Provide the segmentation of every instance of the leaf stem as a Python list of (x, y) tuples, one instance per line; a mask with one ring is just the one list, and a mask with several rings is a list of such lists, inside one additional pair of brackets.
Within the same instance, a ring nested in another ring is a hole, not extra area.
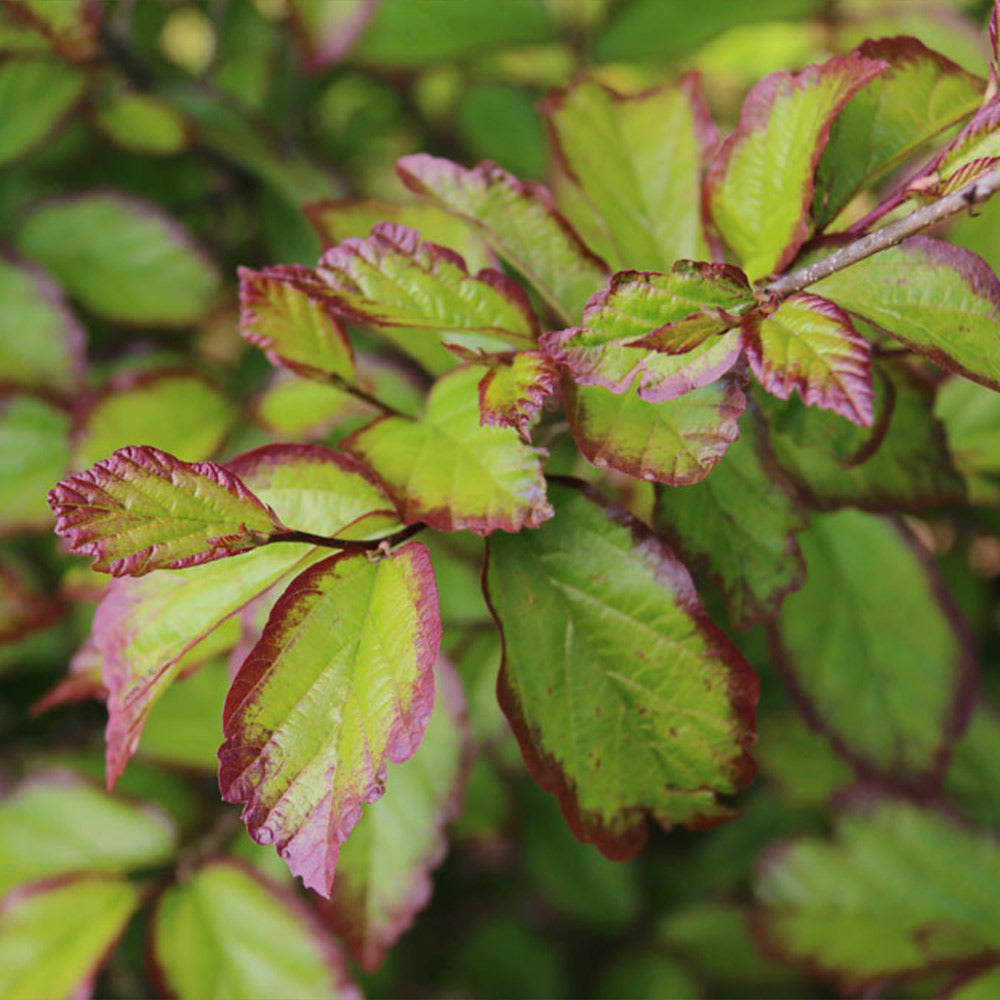
[(397, 545), (415, 535), (426, 527), (423, 523), (418, 522), (390, 535), (375, 539), (343, 539), (331, 536), (325, 536), (304, 531), (290, 530), (279, 531), (269, 536), (263, 544), (270, 544), (280, 542), (295, 542), (312, 544), (318, 546), (346, 551), (376, 551)]
[(400, 417), (408, 420), (412, 418), (374, 396), (361, 389), (338, 374), (330, 373), (328, 378), (331, 385), (340, 390), (379, 410), (383, 415)]

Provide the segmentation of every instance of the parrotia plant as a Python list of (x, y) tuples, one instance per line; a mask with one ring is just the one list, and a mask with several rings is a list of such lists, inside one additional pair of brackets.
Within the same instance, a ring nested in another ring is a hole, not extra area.
[[(541, 105), (551, 150), (549, 184), (522, 180), (489, 160), (470, 166), (427, 153), (402, 155), (394, 168), (411, 201), (313, 200), (306, 212), (327, 245), (316, 263), (239, 268), (239, 333), (279, 371), (275, 385), (296, 405), (302, 434), (213, 461), (224, 436), (189, 374), (172, 368), (126, 373), (85, 405), (75, 468), (48, 493), (58, 535), (112, 581), (101, 590), (91, 634), (42, 708), (96, 695), (106, 701), (106, 787), (115, 788), (165, 701), (229, 657), (221, 728), (187, 737), (178, 721), (157, 737), (218, 744), (219, 828), (178, 854), (163, 817), (61, 772), (28, 778), (0, 806), (0, 982), (5, 996), (68, 996), (89, 980), (149, 892), (126, 872), (172, 864), (148, 900), (149, 953), (165, 990), (177, 996), (357, 995), (342, 949), (371, 974), (428, 901), (450, 823), (476, 838), (462, 799), (501, 796), (497, 748), (512, 730), (527, 774), (555, 799), (573, 836), (614, 862), (634, 858), (657, 827), (689, 846), (724, 822), (758, 852), (752, 911), (718, 905), (706, 877), (701, 910), (664, 923), (641, 977), (618, 981), (629, 995), (700, 995), (700, 958), (714, 949), (742, 971), (705, 975), (719, 989), (797, 988), (773, 969), (794, 968), (853, 993), (914, 976), (916, 996), (987, 997), (1000, 987), (1000, 846), (995, 837), (1000, 726), (979, 691), (975, 601), (949, 552), (956, 532), (995, 524), (1000, 495), (1000, 283), (984, 258), (943, 238), (945, 223), (977, 215), (1000, 187), (999, 5), (989, 23), (990, 59), (980, 77), (910, 36), (877, 37), (801, 70), (771, 72), (751, 88), (726, 135), (715, 124), (696, 71), (657, 86), (615, 90), (600, 73), (580, 73)], [(174, 314), (149, 321), (189, 323), (215, 291), (187, 236), (134, 196), (103, 190), (43, 204), (26, 217), (0, 273), (1, 294), (47, 302), (64, 355), (14, 354), (6, 427), (38, 428), (75, 383), (81, 333), (55, 279), (106, 321), (144, 322), (141, 280), (126, 318), (92, 273), (103, 265), (64, 252), (66, 234), (142, 219), (166, 259)], [(153, 396), (155, 420), (188, 422), (205, 435), (204, 460), (184, 460), (142, 438), (106, 454), (96, 416)], [(318, 67), (340, 58), (334, 39), (362, 33), (373, 6), (298, 6), (295, 30)], [(767, 775), (813, 809), (841, 789), (828, 821), (776, 825), (746, 805), (759, 757)], [(274, 847), (308, 895), (223, 851), (238, 808), (251, 840)], [(9, 635), (43, 624), (52, 610), (6, 568)], [(39, 3), (17, 0), (15, 26), (68, 40)], [(73, 947), (52, 966), (38, 940), (37, 926), (56, 926)], [(795, 708), (756, 734), (760, 672), (773, 704)], [(479, 560), (489, 622), (478, 615), (472, 565)], [(92, 594), (96, 580), (77, 565), (77, 588)], [(104, 128), (130, 130), (104, 108)]]

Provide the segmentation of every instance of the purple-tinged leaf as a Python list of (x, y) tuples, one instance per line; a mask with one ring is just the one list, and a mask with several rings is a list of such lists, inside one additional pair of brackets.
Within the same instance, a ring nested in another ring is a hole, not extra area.
[(406, 187), (479, 226), (492, 249), (511, 264), (525, 277), (563, 320), (570, 322), (581, 313), (588, 299), (609, 279), (608, 267), (587, 248), (570, 224), (557, 210), (547, 189), (538, 183), (519, 180), (488, 160), (469, 171), (447, 160), (422, 154), (400, 158), (396, 170)]
[(354, 376), (354, 359), (352, 347), (330, 303), (310, 288), (315, 279), (312, 272), (300, 266), (271, 267), (258, 272), (242, 267), (238, 269), (241, 307), (240, 333), (243, 338), (261, 349), (273, 364), (287, 368), (299, 375), (321, 381), (328, 381), (331, 374), (351, 383)]
[(103, 659), (92, 638), (88, 637), (78, 648), (71, 658), (65, 676), (54, 685), (32, 705), (30, 711), (32, 716), (37, 716), (54, 708), (82, 701), (93, 700), (106, 701), (108, 693), (103, 683)]
[(515, 282), (496, 269), (485, 269), (471, 276), (461, 256), (446, 248), (429, 243), (421, 244), (417, 230), (390, 223), (378, 223), (366, 240), (351, 238), (325, 251), (316, 269), (317, 284), (313, 287), (343, 316), (355, 322), (440, 333), (459, 338), (475, 337), (471, 344), (502, 349), (505, 345), (532, 346), (537, 334), (537, 322), (525, 291)]
[(511, 427), (517, 430), (523, 440), (528, 440), (528, 427), (547, 398), (558, 392), (559, 382), (558, 367), (539, 350), (515, 353), (509, 364), (501, 363), (491, 368), (479, 383), (480, 422), (485, 426)]
[(977, 111), (959, 133), (910, 184), (908, 192), (923, 198), (936, 198), (955, 191), (994, 169), (1000, 161), (1000, 100), (995, 99)]
[(341, 851), (329, 902), (320, 911), (342, 938), (356, 961), (367, 971), (378, 969), (386, 952), (412, 924), (416, 913), (429, 903), (432, 891), (430, 875), (443, 859), (447, 848), (445, 826), (459, 815), (467, 770), (469, 745), (464, 697), (458, 676), (447, 662), (440, 659), (437, 666), (437, 698), (422, 741), (414, 756), (404, 764), (387, 768), (385, 796), (368, 806)]
[(708, 826), (733, 816), (716, 796), (737, 792), (751, 780), (755, 768), (747, 750), (753, 739), (753, 716), (758, 680), (733, 644), (706, 618), (685, 568), (647, 527), (578, 484), (560, 481), (551, 484), (557, 515), (537, 531), (491, 536), (484, 578), (489, 601), (503, 635), (504, 655), (498, 693), (532, 777), (557, 797), (573, 832), (613, 859), (633, 857), (645, 840), (647, 816), (662, 826)]
[(406, 524), (423, 522), (431, 527), (448, 531), (466, 529), (482, 535), (499, 530), (512, 531), (536, 527), (551, 516), (541, 469), (547, 451), (525, 445), (512, 427), (482, 426), (479, 399), (480, 369), (464, 366), (438, 379), (428, 396), (426, 412), (420, 420), (389, 416), (381, 418), (349, 436), (341, 446), (365, 462), (375, 473)]
[(101, 17), (99, 0), (3, 0), (3, 5), (15, 18), (41, 34), (59, 55), (74, 61), (86, 61), (92, 59), (96, 53), (98, 27)]
[(94, 568), (118, 576), (140, 576), (158, 568), (178, 569), (237, 554), (258, 546), (283, 529), (274, 512), (260, 501), (235, 474), (214, 463), (186, 463), (151, 447), (131, 446), (119, 450), (90, 469), (67, 478), (52, 490), (48, 499), (56, 516), (56, 532), (68, 540), (71, 551), (95, 557)]
[(814, 191), (814, 173), (829, 136), (831, 123), (850, 98), (889, 67), (885, 61), (865, 58), (856, 52), (808, 67), (800, 73), (774, 72), (754, 86), (744, 102), (738, 127), (722, 146), (710, 167), (705, 185), (705, 203), (712, 220), (726, 242), (732, 247), (752, 280), (786, 268), (810, 232), (809, 211)]
[(265, 630), (232, 684), (223, 714), (225, 741), (219, 751), (221, 791), (226, 802), (247, 802), (242, 815), (252, 838), (262, 844), (274, 843), (294, 874), (319, 893), (329, 897), (340, 847), (360, 819), (363, 804), (378, 800), (384, 792), (386, 762), (403, 763), (415, 753), (432, 710), (434, 695), (433, 669), (440, 648), (441, 630), (433, 572), (426, 547), (412, 541), (383, 559), (341, 554), (325, 559), (296, 578), (275, 605)]
[(743, 323), (744, 343), (751, 369), (768, 393), (787, 400), (794, 389), (806, 404), (830, 410), (861, 426), (871, 426), (873, 421), (871, 351), (869, 343), (854, 327), (848, 315), (833, 302), (808, 293), (790, 296), (767, 318), (750, 315)]
[(699, 482), (710, 473), (739, 434), (739, 418), (746, 405), (745, 380), (741, 373), (730, 372), (713, 383), (662, 403), (651, 403), (639, 397), (634, 389), (619, 395), (598, 386), (581, 386), (566, 380), (563, 385), (565, 408), (573, 437), (585, 457), (598, 468), (610, 468), (635, 478), (678, 486)]
[(994, 0), (993, 9), (989, 23), (988, 32), (991, 50), (989, 69), (989, 79), (991, 90), (995, 96), (1000, 85), (1000, 40), (998, 40), (998, 20), (1000, 20), (1000, 0)]
[(61, 617), (63, 610), (59, 602), (38, 590), (13, 566), (0, 561), (0, 644), (13, 642), (34, 631), (44, 628)]
[(349, 51), (368, 25), (375, 10), (377, 0), (340, 0), (336, 3), (330, 3), (323, 0), (290, 0), (289, 10), (294, 33), (308, 70), (314, 73), (327, 69), (341, 60)]

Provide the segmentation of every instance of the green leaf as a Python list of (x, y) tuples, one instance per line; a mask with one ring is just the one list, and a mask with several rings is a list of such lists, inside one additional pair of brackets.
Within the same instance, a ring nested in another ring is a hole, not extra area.
[(57, 53), (69, 59), (85, 61), (95, 56), (98, 24), (101, 14), (96, 0), (7, 0), (6, 4), (19, 19), (43, 35)]
[(482, 425), (515, 428), (526, 442), (529, 438), (528, 428), (546, 399), (558, 392), (558, 370), (552, 361), (539, 351), (523, 351), (515, 354), (508, 364), (501, 363), (491, 368), (479, 383), (480, 421)]
[(689, 969), (673, 958), (653, 952), (643, 952), (636, 954), (627, 954), (618, 960), (601, 979), (597, 996), (611, 1000), (627, 996), (637, 1000), (655, 1000), (669, 996), (673, 1000), (695, 1000), (705, 995), (704, 991)]
[(964, 813), (980, 823), (994, 827), (1000, 824), (1000, 773), (994, 764), (1000, 754), (1000, 718), (994, 705), (982, 700), (977, 706), (965, 731), (954, 744), (948, 771), (945, 778), (945, 788), (950, 799), (960, 805)]
[(193, 875), (167, 889), (158, 902), (152, 918), (152, 952), (158, 971), (170, 993), (182, 1000), (200, 1000), (207, 996), (239, 1000), (261, 1000), (270, 996), (295, 1000), (358, 1000), (360, 993), (349, 978), (342, 956), (331, 938), (297, 897), (256, 875), (236, 862), (219, 859), (203, 864)]
[(60, 287), (43, 271), (12, 258), (0, 256), (0, 386), (70, 394), (77, 388), (83, 375), (85, 360), (85, 332), (67, 305)]
[(447, 662), (439, 659), (436, 672), (438, 695), (422, 741), (410, 761), (387, 767), (385, 796), (367, 807), (340, 852), (330, 899), (322, 911), (358, 963), (369, 972), (381, 965), (385, 953), (412, 924), (416, 913), (428, 903), (432, 890), (430, 874), (441, 862), (446, 850), (445, 827), (460, 811), (467, 756), (465, 706), (459, 679)]
[(87, 193), (41, 203), (29, 214), (14, 238), (21, 253), (47, 268), (77, 300), (94, 313), (114, 322), (170, 327), (187, 326), (201, 320), (216, 302), (219, 291), (219, 277), (216, 267), (185, 229), (151, 202), (114, 191)]
[(965, 186), (991, 170), (1000, 162), (1000, 100), (992, 100), (976, 112), (961, 131), (911, 183), (907, 191), (921, 197), (933, 197), (945, 195)]
[(973, 504), (1000, 505), (1000, 395), (992, 389), (985, 388), (963, 378), (953, 377), (940, 384), (936, 395), (934, 413), (944, 427), (949, 451), (967, 486), (969, 501)]
[(442, 207), (478, 226), (492, 249), (505, 259), (533, 285), (557, 315), (568, 322), (580, 315), (588, 299), (606, 283), (609, 277), (607, 266), (588, 249), (567, 221), (556, 209), (547, 188), (533, 182), (521, 181), (488, 160), (470, 171), (444, 159), (416, 153), (397, 162), (397, 172), (405, 185), (416, 193), (427, 196)]
[(488, 597), (504, 639), (504, 660), (497, 691), (533, 778), (556, 795), (574, 833), (612, 858), (629, 858), (639, 850), (645, 838), (647, 814), (663, 827), (709, 825), (732, 815), (716, 796), (736, 792), (749, 782), (755, 769), (747, 751), (751, 741), (758, 682), (737, 649), (708, 621), (685, 569), (653, 534), (624, 512), (604, 504), (587, 488), (561, 481), (550, 485), (558, 514), (538, 531), (491, 537), (485, 578)]
[(262, 636), (241, 667), (227, 697), (223, 718), (225, 741), (219, 751), (221, 791), (226, 802), (247, 802), (242, 815), (254, 841), (275, 844), (293, 873), (322, 895), (329, 896), (340, 847), (360, 819), (363, 803), (376, 801), (384, 793), (386, 760), (397, 764), (410, 759), (419, 744), (433, 705), (433, 671), (441, 640), (437, 595), (429, 555), (422, 544), (411, 542), (375, 562), (366, 555), (335, 555), (311, 567), (295, 579), (276, 604)]
[(814, 190), (814, 171), (827, 141), (831, 123), (850, 98), (888, 68), (887, 63), (862, 57), (857, 52), (808, 67), (796, 76), (786, 72), (773, 73), (753, 87), (745, 100), (737, 129), (722, 146), (709, 169), (705, 188), (706, 204), (714, 224), (738, 256), (751, 280), (787, 268), (810, 232), (809, 212)]
[(136, 91), (119, 93), (97, 108), (94, 114), (94, 124), (117, 145), (125, 150), (152, 156), (165, 156), (180, 152), (188, 145), (189, 133), (187, 123), (170, 104), (152, 94)]
[(992, 348), (1000, 331), (1000, 283), (988, 265), (976, 255), (961, 248), (919, 235), (896, 247), (880, 252), (811, 286), (815, 292), (831, 299), (849, 312), (856, 314), (942, 367), (1000, 391), (1000, 355)]
[(934, 784), (941, 777), (949, 748), (968, 720), (975, 673), (957, 615), (929, 560), (915, 542), (887, 521), (854, 511), (813, 518), (812, 528), (798, 538), (808, 567), (805, 585), (786, 599), (776, 626), (787, 676), (811, 723), (829, 736), (835, 748), (861, 767), (902, 785), (921, 787)]
[(121, 935), (140, 902), (139, 890), (127, 882), (95, 875), (80, 875), (51, 883), (39, 883), (11, 893), (0, 902), (0, 991), (6, 1000), (74, 1000), (91, 995), (93, 983), (106, 956)]
[(5, 59), (0, 65), (0, 104), (5, 110), (0, 126), (0, 166), (9, 163), (43, 143), (57, 131), (83, 96), (87, 86), (87, 77), (82, 70), (55, 60), (26, 57)]
[(898, 37), (864, 41), (856, 50), (864, 58), (889, 62), (889, 69), (849, 100), (834, 121), (817, 170), (817, 190), (812, 213), (819, 229), (825, 227), (858, 191), (877, 182), (915, 153), (925, 142), (973, 112), (981, 102), (984, 82), (913, 37)]
[(803, 582), (805, 568), (795, 536), (805, 525), (805, 513), (783, 484), (766, 443), (765, 432), (756, 410), (743, 416), (740, 437), (734, 441), (708, 477), (698, 484), (681, 488), (661, 487), (657, 492), (655, 525), (658, 531), (691, 570), (710, 578), (722, 590), (731, 619), (740, 629), (773, 617), (785, 596)]
[(519, 531), (523, 527), (535, 527), (551, 516), (540, 466), (547, 452), (524, 445), (513, 428), (481, 426), (478, 386), (480, 371), (466, 366), (439, 378), (428, 396), (426, 412), (419, 422), (388, 415), (349, 436), (341, 445), (371, 466), (407, 524), (422, 522), (440, 530), (468, 529), (482, 535), (496, 530)]
[(575, 182), (606, 230), (615, 252), (608, 262), (616, 271), (626, 267), (665, 271), (679, 258), (705, 259), (710, 255), (701, 220), (700, 184), (703, 154), (717, 137), (694, 75), (687, 75), (677, 85), (654, 88), (626, 97), (588, 78), (549, 96), (543, 107), (554, 140), (560, 168)]
[(111, 796), (69, 772), (45, 772), (26, 781), (0, 803), (0, 896), (15, 886), (76, 872), (116, 874), (158, 866), (170, 861), (177, 848), (177, 834), (167, 817), (155, 810)]
[(996, 952), (1000, 945), (1000, 848), (993, 836), (961, 828), (944, 816), (904, 801), (861, 799), (839, 821), (833, 842), (804, 838), (771, 849), (762, 860), (755, 890), (761, 907), (755, 915), (756, 929), (772, 952), (837, 982), (845, 992), (859, 993), (877, 980), (926, 970)]
[(572, 434), (583, 455), (598, 468), (610, 468), (635, 478), (681, 486), (698, 482), (712, 471), (739, 433), (739, 418), (746, 404), (743, 377), (730, 372), (713, 383), (666, 402), (652, 403), (640, 398), (635, 387), (619, 396), (600, 386), (585, 386), (565, 381), (563, 387), (564, 405)]

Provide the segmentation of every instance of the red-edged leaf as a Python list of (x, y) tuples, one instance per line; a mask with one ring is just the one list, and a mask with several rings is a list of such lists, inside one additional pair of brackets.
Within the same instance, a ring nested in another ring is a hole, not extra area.
[(851, 53), (808, 68), (795, 75), (783, 71), (769, 75), (753, 87), (744, 103), (737, 129), (724, 143), (709, 170), (705, 185), (705, 206), (720, 233), (737, 254), (751, 280), (781, 270), (792, 261), (810, 231), (809, 211), (814, 191), (814, 174), (835, 117), (855, 93), (888, 68), (888, 63)]
[(14, 567), (0, 561), (0, 644), (14, 641), (57, 620), (62, 613), (61, 605), (52, 598), (39, 591)]
[(240, 334), (245, 340), (263, 350), (273, 364), (285, 367), (305, 377), (326, 381), (331, 374), (352, 382), (354, 374), (354, 360), (352, 347), (329, 302), (310, 289), (314, 279), (311, 271), (301, 266), (281, 266), (257, 272), (247, 268), (238, 268), (241, 301)]
[(262, 503), (235, 474), (214, 463), (186, 463), (156, 449), (140, 446), (123, 448), (85, 472), (67, 478), (51, 491), (49, 499), (56, 516), (56, 531), (68, 540), (72, 551), (95, 557), (94, 568), (118, 576), (139, 576), (158, 568), (180, 569), (256, 548), (282, 526), (273, 511)]
[(289, 8), (294, 32), (308, 69), (312, 72), (319, 72), (335, 64), (348, 53), (369, 23), (375, 10), (377, 0), (339, 0), (335, 3), (330, 3), (325, 0), (290, 0)]
[(1000, 20), (1000, 0), (994, 0), (993, 9), (989, 23), (988, 32), (991, 47), (990, 66), (990, 83), (994, 94), (1000, 85), (1000, 41), (998, 41), (998, 20)]
[(66, 675), (31, 706), (31, 715), (36, 716), (59, 706), (92, 699), (104, 701), (108, 693), (103, 683), (103, 658), (92, 638), (87, 637), (71, 658)]
[(528, 437), (528, 426), (546, 399), (558, 390), (559, 378), (557, 366), (540, 351), (516, 353), (509, 364), (501, 363), (491, 368), (479, 383), (480, 420), (483, 425), (515, 428), (525, 441)]
[(296, 578), (276, 604), (260, 640), (239, 671), (227, 697), (223, 719), (225, 741), (220, 749), (220, 786), (225, 801), (247, 803), (242, 814), (252, 837), (259, 843), (274, 843), (294, 874), (325, 897), (329, 895), (340, 847), (360, 818), (363, 805), (383, 795), (386, 762), (402, 763), (414, 754), (433, 707), (433, 673), (441, 638), (437, 596), (429, 555), (424, 545), (410, 542), (383, 559), (373, 560), (364, 555), (336, 555), (320, 562)]
[(833, 411), (861, 426), (870, 426), (873, 422), (871, 351), (869, 343), (855, 328), (848, 315), (833, 302), (810, 293), (788, 297), (768, 318), (751, 317), (743, 322), (744, 344), (752, 370), (764, 388), (781, 399), (788, 399), (793, 390), (798, 391), (805, 403)]
[(978, 110), (958, 134), (910, 184), (908, 191), (923, 197), (939, 197), (963, 187), (990, 171), (1000, 163), (1000, 100), (995, 99)]

